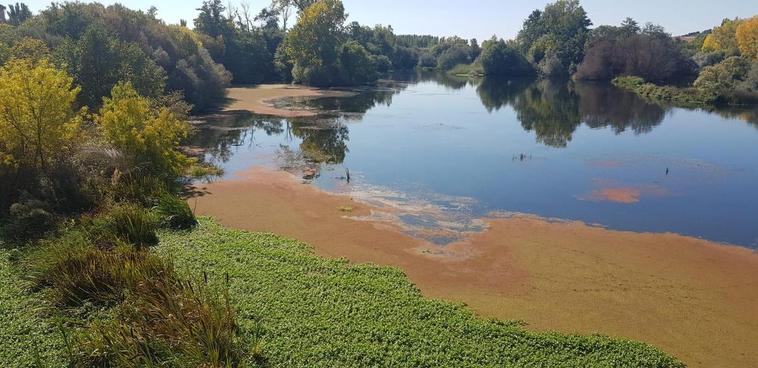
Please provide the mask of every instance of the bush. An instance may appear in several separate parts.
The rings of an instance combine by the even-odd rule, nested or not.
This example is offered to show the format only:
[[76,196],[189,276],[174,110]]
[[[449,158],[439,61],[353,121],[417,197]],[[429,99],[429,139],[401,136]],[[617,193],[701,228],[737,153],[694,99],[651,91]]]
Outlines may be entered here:
[[170,194],[164,194],[160,199],[156,209],[161,219],[160,222],[162,227],[178,230],[186,230],[194,228],[197,224],[197,221],[187,202],[180,198]]
[[694,83],[694,87],[704,92],[713,96],[719,103],[734,104],[750,103],[758,101],[758,61],[751,61],[741,57],[731,57],[718,64],[704,68],[697,79]]
[[31,200],[21,203],[16,203],[11,206],[7,222],[3,228],[1,234],[3,238],[12,241],[21,242],[34,239],[39,239],[55,227],[55,216],[46,210],[48,206],[43,202],[35,200]]

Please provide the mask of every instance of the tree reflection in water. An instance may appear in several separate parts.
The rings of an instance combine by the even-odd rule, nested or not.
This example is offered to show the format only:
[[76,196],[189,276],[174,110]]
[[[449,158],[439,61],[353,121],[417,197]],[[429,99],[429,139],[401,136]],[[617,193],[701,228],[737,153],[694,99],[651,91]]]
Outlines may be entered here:
[[[255,145],[255,134],[282,135],[289,141],[301,141],[296,150],[289,146],[281,148],[280,155],[288,157],[282,165],[290,167],[308,167],[310,171],[319,170],[321,164],[339,165],[343,163],[348,152],[349,130],[347,123],[361,120],[366,112],[376,106],[391,106],[394,96],[413,84],[432,81],[449,89],[474,88],[484,108],[491,114],[509,106],[515,111],[517,119],[525,131],[534,132],[537,142],[552,147],[563,148],[570,143],[577,128],[583,124],[592,129],[611,128],[617,135],[630,130],[635,134],[649,133],[663,121],[669,108],[643,99],[634,94],[614,87],[608,84],[525,79],[491,79],[475,80],[431,72],[391,75],[376,87],[350,90],[356,94],[351,97],[302,99],[279,102],[301,108],[308,108],[320,112],[317,117],[285,119],[240,112],[230,112],[204,117],[197,124],[199,132],[190,140],[190,146],[204,150],[206,160],[220,165],[230,160],[232,148],[246,144]],[[712,111],[727,118],[738,118],[758,127],[758,114],[755,110],[730,108]]]
[[630,128],[635,134],[647,133],[662,122],[666,112],[661,106],[650,103],[633,94],[608,85],[542,80],[507,80],[485,79],[477,88],[477,92],[485,108],[491,113],[508,106],[513,108],[523,128],[528,131],[534,131],[538,142],[553,147],[566,147],[571,140],[576,129],[583,123],[592,128],[612,127],[618,135]]

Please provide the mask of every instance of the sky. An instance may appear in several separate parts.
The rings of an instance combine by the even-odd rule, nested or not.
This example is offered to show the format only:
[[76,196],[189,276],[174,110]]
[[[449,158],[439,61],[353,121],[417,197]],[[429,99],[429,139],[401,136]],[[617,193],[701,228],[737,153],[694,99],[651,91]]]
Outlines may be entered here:
[[[514,38],[521,27],[523,20],[535,9],[542,9],[550,1],[544,0],[474,0],[462,1],[440,0],[436,1],[422,0],[343,0],[351,21],[356,21],[366,25],[384,24],[393,26],[396,34],[428,34],[440,36],[458,35],[465,38],[487,39],[494,35],[507,39]],[[758,15],[758,0],[581,0],[582,5],[595,25],[608,24],[618,25],[625,17],[632,17],[641,24],[652,22],[664,26],[669,33],[679,35],[711,28],[720,24],[722,19]],[[154,5],[158,8],[158,16],[169,23],[178,23],[181,18],[190,21],[195,17],[202,0],[135,0],[111,1],[99,1],[106,4],[118,2],[129,7],[146,10]],[[269,4],[271,0],[231,0],[232,4],[247,3],[256,11]],[[25,0],[35,12],[48,6],[51,1]]]

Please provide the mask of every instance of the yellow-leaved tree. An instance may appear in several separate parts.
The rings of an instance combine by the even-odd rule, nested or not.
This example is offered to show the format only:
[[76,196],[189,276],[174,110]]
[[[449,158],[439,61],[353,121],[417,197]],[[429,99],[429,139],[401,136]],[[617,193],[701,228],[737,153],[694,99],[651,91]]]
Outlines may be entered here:
[[135,167],[147,170],[149,174],[169,179],[178,177],[184,173],[191,161],[179,151],[179,143],[188,135],[189,127],[187,122],[180,119],[166,107],[155,108],[151,105],[150,100],[138,94],[130,83],[118,83],[112,90],[110,98],[106,98],[97,118],[97,122],[106,141],[129,159]]
[[736,40],[742,56],[754,60],[758,60],[758,16],[754,16],[740,24],[737,28],[736,33]]
[[739,50],[736,39],[736,33],[737,27],[744,21],[738,18],[733,20],[727,19],[723,20],[721,26],[714,28],[712,32],[705,38],[702,49],[707,52],[713,52],[717,51],[725,53],[728,56],[735,56],[739,55]]
[[67,157],[77,142],[76,138],[79,133],[85,110],[74,110],[74,103],[80,89],[74,86],[73,79],[63,71],[57,69],[45,59],[34,61],[27,59],[12,59],[0,69],[0,164],[16,169],[47,170],[55,160]]

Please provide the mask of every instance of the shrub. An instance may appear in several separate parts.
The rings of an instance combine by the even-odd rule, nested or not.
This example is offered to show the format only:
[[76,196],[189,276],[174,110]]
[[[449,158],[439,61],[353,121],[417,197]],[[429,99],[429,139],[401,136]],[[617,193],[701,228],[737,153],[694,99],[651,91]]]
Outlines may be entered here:
[[704,68],[695,82],[694,86],[705,93],[712,95],[721,103],[734,104],[746,103],[758,101],[758,62],[748,60],[742,57],[731,57],[718,64]]
[[197,225],[197,221],[187,202],[180,198],[170,194],[164,194],[160,199],[156,209],[161,219],[161,226],[172,229],[179,230],[185,230],[193,228]]
[[55,227],[55,217],[47,210],[47,206],[44,202],[33,200],[20,203],[16,203],[11,206],[7,222],[3,228],[0,235],[7,240],[21,242],[40,238]]
[[191,162],[178,150],[180,141],[186,137],[189,131],[189,126],[187,122],[180,119],[169,109],[164,107],[156,109],[152,106],[150,100],[140,95],[130,83],[116,85],[111,92],[112,97],[105,99],[97,120],[100,130],[107,142],[131,160],[133,166],[144,167],[148,174],[165,179],[175,178],[183,174]]

